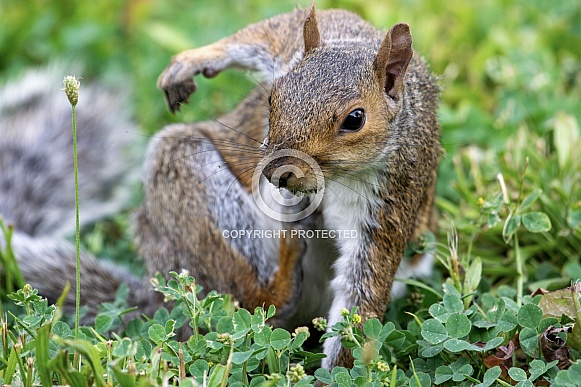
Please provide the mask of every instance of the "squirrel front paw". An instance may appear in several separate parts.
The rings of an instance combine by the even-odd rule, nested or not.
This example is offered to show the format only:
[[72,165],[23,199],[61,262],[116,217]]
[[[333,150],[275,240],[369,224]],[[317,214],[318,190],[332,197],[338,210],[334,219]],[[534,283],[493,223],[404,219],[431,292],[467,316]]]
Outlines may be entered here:
[[187,103],[190,95],[196,91],[197,87],[193,77],[201,73],[205,77],[210,78],[214,77],[227,66],[227,56],[225,52],[217,42],[213,44],[195,49],[187,50],[180,53],[174,56],[170,63],[158,78],[157,87],[164,92],[170,111],[174,113],[180,110],[182,104]]

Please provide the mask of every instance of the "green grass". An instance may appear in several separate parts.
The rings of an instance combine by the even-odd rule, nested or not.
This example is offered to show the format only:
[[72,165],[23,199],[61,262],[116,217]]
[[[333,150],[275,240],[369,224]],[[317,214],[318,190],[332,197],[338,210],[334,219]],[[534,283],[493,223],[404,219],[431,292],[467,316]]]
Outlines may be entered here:
[[[350,332],[345,343],[355,351],[358,362],[353,371],[339,369],[330,374],[320,369],[297,383],[312,383],[314,377],[323,382],[363,385],[366,381],[388,385],[511,385],[527,386],[546,378],[555,385],[574,385],[581,366],[578,362],[567,370],[563,358],[578,361],[581,338],[577,321],[578,301],[569,291],[543,296],[530,294],[538,289],[560,290],[581,278],[581,129],[581,3],[577,1],[446,1],[320,0],[317,8],[339,7],[354,10],[382,29],[402,20],[411,24],[415,48],[427,58],[443,87],[440,117],[445,155],[441,163],[437,203],[440,214],[437,273],[421,285],[410,283],[411,296],[391,303],[385,325],[373,320],[359,328],[355,311],[346,311],[345,320],[332,333]],[[78,341],[56,311],[40,299],[32,289],[24,288],[10,296],[22,313],[10,308],[1,332],[0,377],[6,382],[80,385],[114,383],[120,385],[176,384],[183,377],[207,375],[208,385],[219,385],[224,380],[283,385],[288,379],[297,382],[301,372],[294,364],[313,367],[320,355],[303,349],[304,333],[291,334],[265,327],[264,321],[273,311],[235,311],[228,298],[213,294],[198,301],[186,276],[176,275],[171,282],[158,282],[158,289],[179,301],[172,313],[162,309],[149,321],[135,320],[123,326],[119,317],[126,309],[121,291],[116,302],[105,306],[93,327],[83,327]],[[149,136],[169,122],[201,120],[228,111],[256,82],[248,76],[232,70],[213,79],[198,81],[199,89],[184,112],[171,117],[154,82],[175,52],[209,43],[257,20],[306,5],[311,1],[174,1],[103,0],[98,2],[10,0],[0,4],[0,79],[5,80],[28,67],[47,63],[52,58],[84,63],[86,81],[123,82],[132,87],[134,117]],[[98,255],[125,256],[131,247],[127,237],[127,216],[98,224],[83,240]],[[177,344],[172,334],[185,320],[184,312],[201,328],[186,344]],[[82,369],[71,369],[74,352],[83,357]],[[554,311],[551,307],[563,301],[572,305]],[[501,174],[506,187],[503,195],[497,175]],[[194,385],[187,378],[181,385]]]

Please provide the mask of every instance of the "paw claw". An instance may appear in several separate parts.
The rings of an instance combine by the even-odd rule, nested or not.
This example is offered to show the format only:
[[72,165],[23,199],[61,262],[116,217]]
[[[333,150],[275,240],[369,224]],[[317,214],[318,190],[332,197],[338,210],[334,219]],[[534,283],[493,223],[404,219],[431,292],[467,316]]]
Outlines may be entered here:
[[182,52],[174,56],[169,64],[160,76],[158,80],[158,88],[164,91],[169,108],[172,113],[180,110],[182,104],[187,103],[191,94],[196,91],[196,85],[193,78],[197,75],[201,73],[207,78],[211,78],[217,75],[225,67],[220,65],[220,60],[224,60],[222,51],[212,45],[207,46]]
[[171,112],[175,113],[180,110],[182,104],[187,103],[190,95],[196,91],[197,87],[193,78],[194,75],[200,71],[193,73],[195,74],[188,73],[187,68],[178,62],[179,63],[171,63],[164,71],[161,75],[158,82],[158,87],[164,92],[167,104]]

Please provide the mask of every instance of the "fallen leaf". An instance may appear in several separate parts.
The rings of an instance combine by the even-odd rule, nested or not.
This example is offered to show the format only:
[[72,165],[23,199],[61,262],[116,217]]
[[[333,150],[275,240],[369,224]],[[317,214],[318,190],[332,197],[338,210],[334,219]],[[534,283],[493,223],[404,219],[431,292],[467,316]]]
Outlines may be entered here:
[[541,334],[540,338],[541,350],[546,362],[550,362],[554,360],[558,361],[557,365],[560,370],[569,368],[571,364],[570,357],[570,347],[565,345],[565,341],[559,335],[559,333],[569,333],[572,329],[569,327],[564,327],[558,328],[550,326]]
[[541,309],[543,311],[544,317],[554,317],[560,319],[563,314],[572,319],[575,319],[576,311],[574,301],[571,294],[574,292],[581,295],[581,283],[577,283],[572,286],[567,288],[547,293],[542,296],[538,305]]

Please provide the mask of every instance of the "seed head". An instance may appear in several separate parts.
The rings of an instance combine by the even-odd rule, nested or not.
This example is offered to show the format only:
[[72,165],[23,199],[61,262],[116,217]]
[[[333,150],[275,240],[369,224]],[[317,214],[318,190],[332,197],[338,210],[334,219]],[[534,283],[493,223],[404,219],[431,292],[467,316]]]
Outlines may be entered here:
[[310,336],[309,328],[305,326],[301,326],[303,327],[297,327],[293,333],[292,332],[292,337],[296,337],[300,332],[305,332],[307,335],[307,337],[311,337]]
[[377,363],[377,367],[379,371],[384,372],[388,372],[390,369],[389,364],[386,362],[381,360]]
[[302,365],[301,364],[297,364],[295,365],[290,367],[289,371],[287,373],[287,378],[293,383],[297,383],[302,379],[307,376]]
[[325,318],[321,317],[317,317],[312,320],[312,322],[316,330],[317,329],[319,331],[323,331],[326,329],[327,325],[327,321]]
[[64,85],[64,90],[72,106],[75,107],[78,102],[78,92],[80,87],[80,83],[78,79],[74,76],[65,76],[63,81]]

